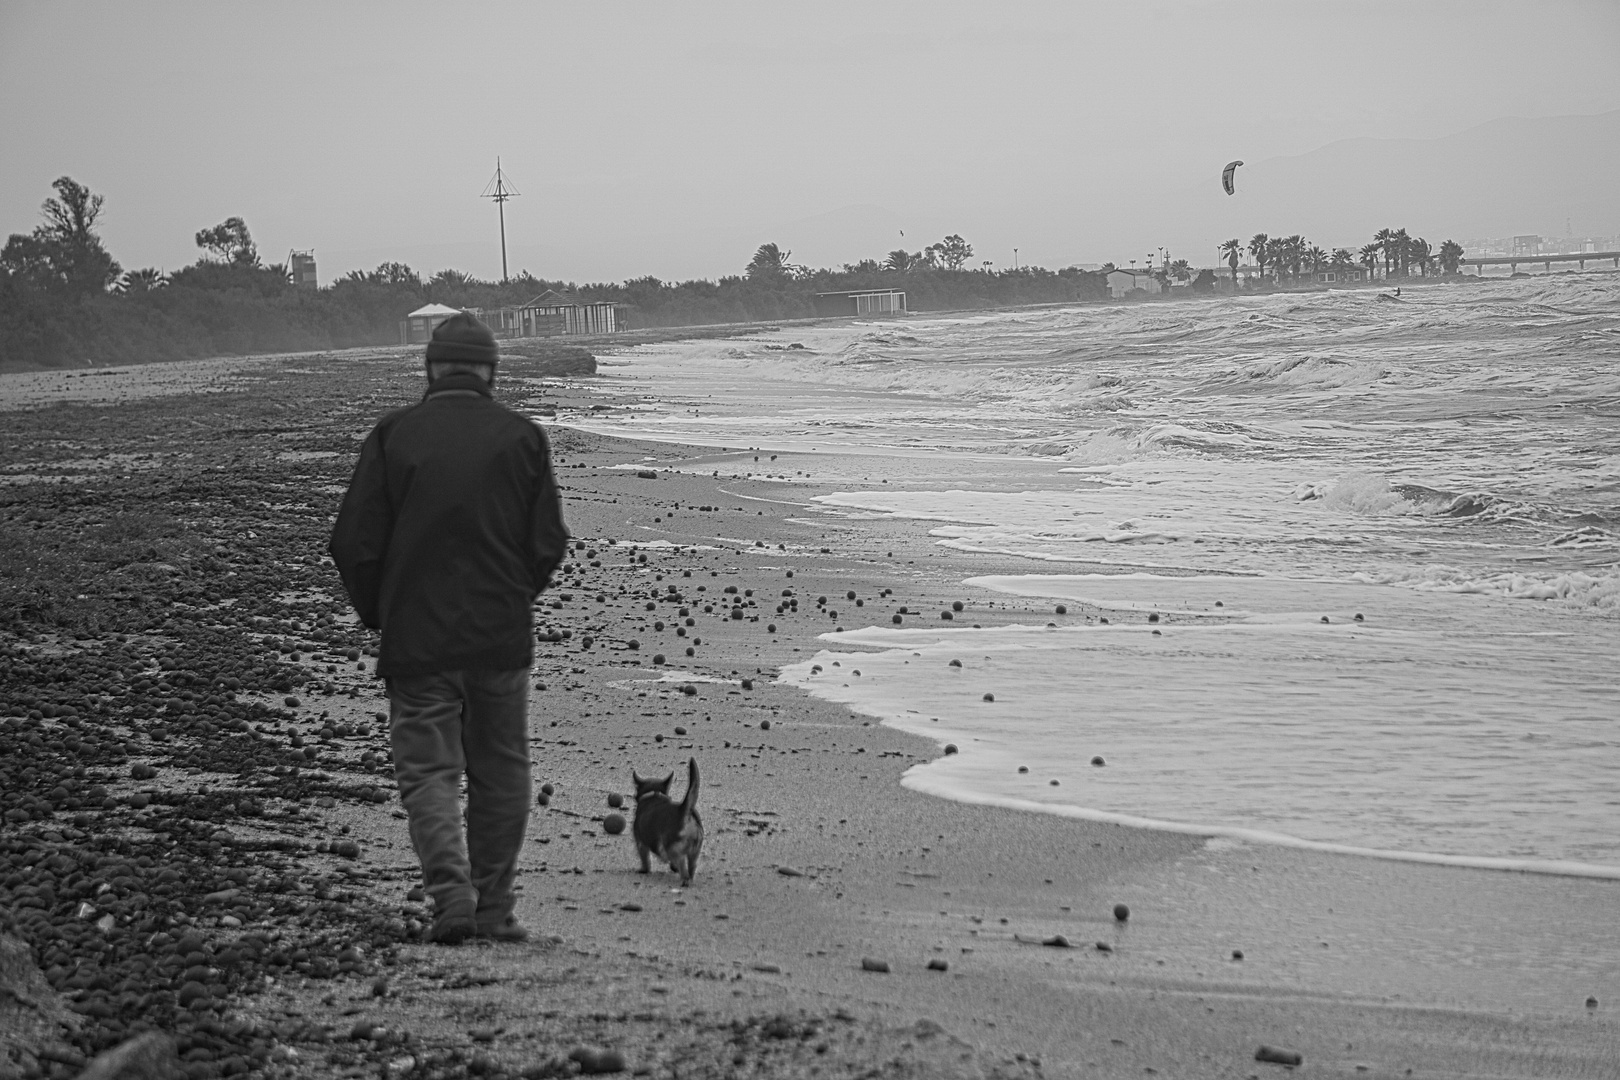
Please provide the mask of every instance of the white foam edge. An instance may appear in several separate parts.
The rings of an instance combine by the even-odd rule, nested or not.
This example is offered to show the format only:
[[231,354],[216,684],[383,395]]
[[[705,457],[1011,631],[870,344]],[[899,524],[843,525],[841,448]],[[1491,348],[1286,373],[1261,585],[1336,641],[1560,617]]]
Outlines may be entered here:
[[[646,548],[692,550],[716,551],[721,549],[708,545],[694,544],[679,544],[666,540],[653,540],[649,541],[624,541],[624,543],[642,549]],[[651,531],[651,526],[638,526],[638,527]]]
[[1065,804],[1049,804],[1023,799],[964,792],[923,775],[926,765],[911,767],[902,777],[901,784],[913,791],[966,804],[992,806],[1199,837],[1218,837],[1245,842],[1327,853],[1431,865],[1614,880],[1620,880],[1620,868],[1562,860],[1540,860],[1451,855],[1372,848],[1303,839],[1286,834],[1237,827],[1201,825],[1147,818]]
[[644,678],[617,680],[611,681],[607,685],[616,689],[630,689],[640,685],[667,683],[703,683],[729,685],[740,685],[740,679],[732,679],[715,676],[667,672],[655,678]]

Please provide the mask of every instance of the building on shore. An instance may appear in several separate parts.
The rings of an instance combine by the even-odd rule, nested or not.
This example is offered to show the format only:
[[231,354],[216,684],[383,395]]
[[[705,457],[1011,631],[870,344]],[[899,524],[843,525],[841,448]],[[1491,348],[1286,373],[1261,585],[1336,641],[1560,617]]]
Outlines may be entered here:
[[1367,268],[1357,265],[1341,266],[1325,265],[1317,271],[1315,276],[1318,283],[1331,284],[1338,284],[1359,283],[1367,280]]
[[460,313],[458,309],[435,303],[430,303],[409,313],[400,323],[401,344],[417,344],[429,342],[434,329],[447,318]]
[[318,282],[316,262],[313,250],[300,251],[292,249],[289,253],[286,269],[293,288],[314,290],[318,289]]
[[819,293],[815,294],[814,301],[817,317],[894,315],[905,314],[907,310],[906,292],[890,289],[869,289]]
[[1106,279],[1111,298],[1120,299],[1138,290],[1147,295],[1157,295],[1163,291],[1161,282],[1148,270],[1126,269],[1117,268],[1108,272]]
[[616,305],[609,301],[591,301],[562,295],[553,290],[548,290],[514,310],[513,332],[506,336],[527,337],[614,334],[619,331]]

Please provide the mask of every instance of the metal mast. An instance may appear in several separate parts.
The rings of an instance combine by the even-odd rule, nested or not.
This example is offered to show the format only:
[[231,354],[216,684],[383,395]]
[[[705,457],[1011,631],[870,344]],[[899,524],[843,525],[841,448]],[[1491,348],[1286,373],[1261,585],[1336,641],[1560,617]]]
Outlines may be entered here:
[[498,157],[496,174],[480,197],[492,198],[499,207],[502,260],[502,283],[507,284],[508,274],[506,244],[504,225],[504,202],[510,198],[520,194],[507,184]]

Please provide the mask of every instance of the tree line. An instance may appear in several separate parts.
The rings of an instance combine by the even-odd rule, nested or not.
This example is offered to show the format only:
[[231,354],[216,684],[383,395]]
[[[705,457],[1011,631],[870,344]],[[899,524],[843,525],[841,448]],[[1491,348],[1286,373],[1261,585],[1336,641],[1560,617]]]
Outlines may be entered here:
[[630,328],[764,321],[814,316],[816,292],[902,287],[913,311],[1098,300],[1108,295],[1104,275],[1075,268],[1052,271],[1037,267],[995,270],[985,263],[972,267],[973,246],[956,234],[913,254],[902,250],[835,268],[803,268],[775,243],[762,245],[739,275],[668,283],[650,276],[620,282],[578,284],[521,274],[505,282],[484,281],[450,268],[425,277],[404,263],[386,262],[371,271],[352,271],[321,289],[295,288],[284,264],[263,262],[245,220],[235,216],[195,233],[198,261],[169,274],[152,267],[125,270],[107,249],[96,229],[104,197],[64,175],[42,207],[42,222],[31,233],[11,235],[0,253],[0,368],[123,363],[235,354],[382,345],[397,342],[399,321],[424,303],[487,309],[520,305],[549,290],[586,300],[620,303],[620,325]]
[[1375,279],[1381,266],[1384,278],[1407,277],[1415,266],[1425,278],[1433,269],[1448,275],[1457,273],[1465,249],[1449,238],[1436,249],[1423,237],[1413,237],[1403,228],[1383,228],[1355,253],[1344,247],[1326,250],[1297,234],[1285,237],[1272,237],[1264,233],[1256,233],[1246,245],[1238,238],[1227,239],[1218,248],[1235,275],[1244,251],[1253,258],[1263,282],[1268,266],[1272,269],[1271,278],[1281,285],[1286,279],[1298,283],[1308,273],[1313,282],[1325,267],[1344,272],[1355,266],[1365,268],[1369,280]]

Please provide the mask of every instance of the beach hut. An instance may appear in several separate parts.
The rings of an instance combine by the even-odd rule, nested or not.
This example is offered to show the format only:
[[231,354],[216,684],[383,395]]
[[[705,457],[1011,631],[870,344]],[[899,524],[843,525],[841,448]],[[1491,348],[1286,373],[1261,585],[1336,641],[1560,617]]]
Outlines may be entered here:
[[618,331],[616,307],[611,301],[589,301],[548,290],[520,307],[517,313],[518,335],[523,337],[612,334]]
[[447,318],[460,313],[458,309],[439,304],[430,303],[409,313],[400,323],[401,340],[402,344],[414,344],[425,343],[430,340],[433,330]]
[[814,299],[816,314],[825,317],[848,316],[899,315],[907,312],[906,293],[900,290],[886,289],[872,289],[817,293]]

